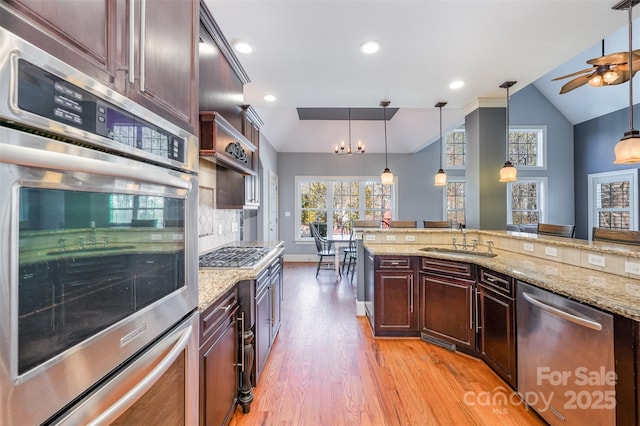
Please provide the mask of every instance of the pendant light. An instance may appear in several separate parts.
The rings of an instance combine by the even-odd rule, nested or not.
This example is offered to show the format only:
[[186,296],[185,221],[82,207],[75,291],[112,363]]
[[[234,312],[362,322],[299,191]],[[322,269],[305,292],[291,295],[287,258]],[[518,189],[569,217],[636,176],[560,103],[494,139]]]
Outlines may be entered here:
[[[334,147],[334,153],[338,155],[347,155],[351,156],[353,154],[351,140],[351,108],[348,108],[348,123],[349,134],[348,147],[345,147],[344,141],[342,141],[340,147],[336,144]],[[360,154],[364,154],[365,150],[364,143],[363,145],[359,140],[356,153]]]
[[440,166],[438,171],[435,177],[435,183],[434,181],[435,186],[445,186],[447,182],[447,177],[442,167],[443,145],[444,145],[443,141],[442,128],[442,108],[448,103],[444,102],[439,102],[434,106],[440,109],[440,150],[439,154],[440,162],[439,161]]
[[393,175],[390,171],[388,167],[387,156],[387,128],[386,109],[390,103],[390,101],[381,101],[380,106],[383,106],[385,137],[385,168],[381,176],[381,183],[384,185],[389,185],[393,183]]
[[640,132],[633,128],[633,80],[634,72],[633,67],[632,34],[632,12],[633,0],[628,0],[617,4],[613,9],[622,10],[626,7],[628,9],[629,47],[628,66],[629,64],[629,120],[630,122],[629,129],[615,146],[615,157],[614,164],[628,164],[640,162]]
[[506,159],[505,163],[503,167],[500,171],[500,177],[499,182],[513,182],[517,180],[517,170],[510,161],[509,154],[509,88],[516,84],[516,81],[506,81],[498,87],[505,88],[507,92],[506,117],[506,138],[505,143],[506,151]]

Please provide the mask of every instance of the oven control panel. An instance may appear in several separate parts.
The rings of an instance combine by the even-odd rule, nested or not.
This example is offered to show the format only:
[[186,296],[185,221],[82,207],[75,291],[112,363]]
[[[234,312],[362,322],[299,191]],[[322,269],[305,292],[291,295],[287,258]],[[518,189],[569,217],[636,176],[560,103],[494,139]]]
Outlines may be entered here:
[[24,60],[20,59],[18,63],[18,106],[21,110],[30,112],[39,116],[107,138],[119,144],[141,150],[154,156],[183,163],[185,160],[186,140],[134,115]]

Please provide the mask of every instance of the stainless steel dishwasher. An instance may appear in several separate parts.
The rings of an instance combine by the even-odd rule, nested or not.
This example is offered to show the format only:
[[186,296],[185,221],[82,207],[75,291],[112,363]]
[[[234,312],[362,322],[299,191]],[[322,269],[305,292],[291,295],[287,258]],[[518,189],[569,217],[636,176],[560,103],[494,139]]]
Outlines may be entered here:
[[613,317],[609,314],[554,293],[517,281],[517,310],[518,392],[522,399],[551,425],[615,425],[616,415],[614,352],[613,343]]

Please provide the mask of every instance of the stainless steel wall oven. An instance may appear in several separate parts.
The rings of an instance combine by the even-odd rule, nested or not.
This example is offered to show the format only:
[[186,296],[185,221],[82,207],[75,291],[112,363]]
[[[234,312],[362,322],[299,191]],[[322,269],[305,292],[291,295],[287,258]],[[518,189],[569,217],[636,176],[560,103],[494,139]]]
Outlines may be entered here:
[[[155,414],[164,423],[189,424],[197,421],[198,358],[197,325],[197,138],[4,30],[0,27],[0,93],[8,95],[0,100],[0,379],[0,424],[66,423],[71,424],[135,423],[141,414],[149,422]],[[140,401],[158,409],[135,410]]]

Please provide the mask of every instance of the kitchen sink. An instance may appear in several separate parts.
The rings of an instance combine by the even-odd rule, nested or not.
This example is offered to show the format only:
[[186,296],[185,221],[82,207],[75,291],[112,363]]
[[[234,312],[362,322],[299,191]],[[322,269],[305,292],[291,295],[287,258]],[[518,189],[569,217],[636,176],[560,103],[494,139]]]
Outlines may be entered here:
[[443,247],[426,247],[420,249],[421,251],[448,254],[465,255],[483,257],[494,257],[498,255],[496,253],[492,253],[475,251],[460,249],[449,248]]
[[132,245],[126,245],[124,246],[114,246],[100,247],[96,247],[77,249],[69,249],[52,251],[47,253],[47,255],[53,255],[76,254],[82,253],[101,252],[106,252],[126,250],[136,248]]

